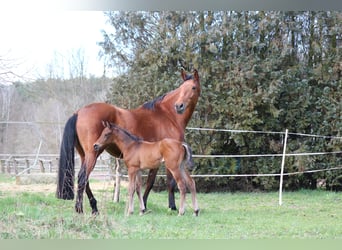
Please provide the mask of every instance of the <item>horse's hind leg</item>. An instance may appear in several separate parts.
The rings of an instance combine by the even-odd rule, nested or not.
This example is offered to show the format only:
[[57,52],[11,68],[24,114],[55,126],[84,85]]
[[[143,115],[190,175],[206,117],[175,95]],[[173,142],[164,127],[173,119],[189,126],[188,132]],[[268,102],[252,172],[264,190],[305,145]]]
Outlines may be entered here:
[[78,174],[78,180],[77,195],[76,200],[75,209],[77,213],[83,213],[83,194],[87,181],[85,166],[84,162],[81,166],[81,168]]
[[[185,211],[185,207],[186,193],[186,186],[182,178],[179,178],[177,182],[178,187],[180,192],[180,199],[179,210],[179,214],[177,215],[184,215]],[[176,181],[177,180],[176,178],[178,177],[175,177]]]
[[97,202],[93,195],[93,194],[90,188],[89,181],[87,181],[86,187],[86,191],[90,204],[90,205],[92,209],[92,214],[97,215],[98,213]]
[[153,169],[149,170],[148,176],[147,178],[145,191],[143,197],[144,205],[146,209],[147,207],[147,199],[150,192],[153,187],[155,180],[158,169]]
[[87,157],[86,157],[84,161],[82,158],[82,163],[81,168],[78,175],[78,185],[76,203],[75,208],[77,213],[83,213],[83,194],[85,189],[87,194],[89,200],[93,215],[98,213],[97,204],[97,202],[92,193],[88,182],[90,173],[93,169],[95,165],[96,161],[96,156],[92,155]]
[[184,169],[180,170],[183,171],[184,171],[183,176],[185,180],[187,186],[191,193],[192,198],[192,202],[194,211],[194,215],[197,216],[199,215],[199,209],[197,200],[196,187],[195,182],[191,176],[190,176],[189,172]]
[[183,215],[185,212],[185,206],[186,190],[186,186],[183,178],[179,168],[174,166],[173,167],[173,163],[165,162],[166,168],[171,172],[173,177],[177,184],[180,194],[179,214],[179,215]]

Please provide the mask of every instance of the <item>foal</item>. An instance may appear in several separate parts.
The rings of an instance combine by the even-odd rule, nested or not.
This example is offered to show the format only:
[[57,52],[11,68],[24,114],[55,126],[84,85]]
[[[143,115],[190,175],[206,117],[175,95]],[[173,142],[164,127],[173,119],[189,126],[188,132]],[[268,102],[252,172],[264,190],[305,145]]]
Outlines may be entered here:
[[94,150],[98,152],[110,144],[115,143],[123,154],[123,159],[128,169],[129,183],[129,199],[127,215],[132,214],[134,209],[133,202],[133,196],[136,189],[140,204],[140,214],[145,213],[145,207],[141,193],[142,182],[141,181],[141,170],[148,169],[154,169],[159,167],[161,162],[165,161],[165,166],[172,174],[178,186],[180,193],[180,200],[179,215],[183,215],[185,211],[185,205],[186,187],[188,187],[192,196],[192,202],[194,211],[194,215],[198,216],[199,210],[197,202],[195,182],[184,168],[184,162],[192,168],[193,165],[191,149],[186,143],[176,140],[168,138],[155,142],[147,142],[131,134],[122,128],[112,123],[106,122],[102,122],[105,127],[102,133],[95,143],[94,146]]

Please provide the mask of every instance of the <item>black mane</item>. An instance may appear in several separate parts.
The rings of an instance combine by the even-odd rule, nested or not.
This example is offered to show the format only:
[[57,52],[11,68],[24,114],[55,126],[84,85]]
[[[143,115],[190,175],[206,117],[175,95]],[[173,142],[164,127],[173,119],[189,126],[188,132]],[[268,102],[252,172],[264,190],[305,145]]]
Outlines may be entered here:
[[118,128],[120,130],[131,139],[137,142],[139,142],[143,140],[143,139],[137,136],[132,134],[126,130],[119,126],[112,123],[111,122],[111,126],[114,127]]
[[193,79],[193,75],[186,75],[186,77],[184,81],[190,80]]
[[163,100],[166,95],[167,94],[165,94],[161,96],[156,98],[156,99],[153,100],[148,102],[145,102],[143,105],[144,108],[150,110],[154,110],[155,104]]
[[[144,108],[150,110],[154,110],[155,106],[155,104],[163,100],[164,98],[167,94],[163,94],[165,95],[160,96],[155,99],[151,101],[146,102],[142,105],[143,107]],[[193,79],[193,75],[186,75],[186,77],[184,81],[184,82],[188,80]]]

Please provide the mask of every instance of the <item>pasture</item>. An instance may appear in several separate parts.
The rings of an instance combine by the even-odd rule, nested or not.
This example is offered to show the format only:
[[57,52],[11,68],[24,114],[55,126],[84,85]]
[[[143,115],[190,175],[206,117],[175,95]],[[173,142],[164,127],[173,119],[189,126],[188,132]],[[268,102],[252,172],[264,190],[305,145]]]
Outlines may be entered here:
[[[283,206],[278,205],[278,192],[260,193],[198,193],[198,199],[200,210],[200,217],[193,217],[192,212],[190,194],[187,194],[187,204],[184,216],[177,216],[177,211],[168,211],[167,192],[151,193],[148,203],[149,213],[139,217],[139,211],[137,199],[135,194],[135,210],[133,215],[129,217],[125,216],[125,211],[127,199],[127,190],[124,186],[121,190],[120,202],[115,204],[112,200],[113,190],[113,181],[92,181],[91,184],[94,188],[94,192],[98,200],[99,216],[92,216],[91,209],[86,203],[84,214],[77,214],[74,209],[75,201],[58,200],[55,196],[56,186],[51,184],[16,185],[14,178],[7,175],[0,175],[0,239],[7,239],[342,239],[342,194],[320,190],[313,191],[305,190],[297,192],[283,192]],[[176,204],[179,205],[179,193],[176,193]]]

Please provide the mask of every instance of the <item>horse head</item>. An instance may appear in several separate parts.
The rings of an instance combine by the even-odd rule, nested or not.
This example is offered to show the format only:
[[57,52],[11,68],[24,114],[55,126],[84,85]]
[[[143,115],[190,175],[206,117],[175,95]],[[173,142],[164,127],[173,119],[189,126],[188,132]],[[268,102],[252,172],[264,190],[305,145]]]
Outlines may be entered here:
[[178,98],[176,100],[174,105],[175,109],[178,114],[183,114],[188,107],[189,106],[193,106],[194,108],[196,104],[201,91],[200,86],[200,82],[198,72],[195,68],[193,75],[187,75],[185,71],[182,68],[181,75],[181,76],[184,82],[183,83],[180,87],[175,90],[178,94]]

